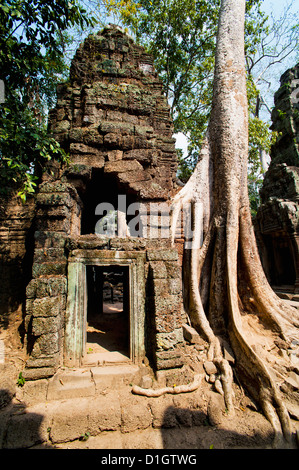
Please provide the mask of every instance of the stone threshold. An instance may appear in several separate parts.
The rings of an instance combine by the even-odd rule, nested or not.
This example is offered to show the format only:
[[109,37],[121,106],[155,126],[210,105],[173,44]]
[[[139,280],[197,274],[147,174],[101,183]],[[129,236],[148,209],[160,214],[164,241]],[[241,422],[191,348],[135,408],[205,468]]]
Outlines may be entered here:
[[277,296],[291,305],[296,308],[299,308],[299,295],[298,293],[294,293],[294,286],[272,286],[273,291],[275,292]]
[[26,381],[22,388],[18,388],[16,398],[20,402],[24,403],[28,407],[43,402],[81,398],[95,397],[108,391],[124,388],[134,383],[138,384],[143,374],[142,368],[137,365],[126,363],[115,363],[111,364],[107,363],[107,365],[97,366],[83,366],[79,368],[68,368],[64,367],[58,370],[53,377],[30,381]]

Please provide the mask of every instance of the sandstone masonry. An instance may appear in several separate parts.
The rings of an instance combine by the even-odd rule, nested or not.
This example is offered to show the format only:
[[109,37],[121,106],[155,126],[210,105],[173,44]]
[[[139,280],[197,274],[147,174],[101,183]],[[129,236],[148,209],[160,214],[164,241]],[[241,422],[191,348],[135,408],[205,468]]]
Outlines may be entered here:
[[287,290],[290,295],[298,293],[299,285],[299,210],[298,206],[299,184],[299,175],[298,171],[299,163],[299,105],[298,96],[299,74],[299,64],[288,70],[281,76],[281,85],[275,96],[275,107],[272,113],[272,129],[278,132],[278,138],[271,150],[271,163],[265,176],[261,193],[261,206],[256,217],[256,231],[260,247],[261,257],[264,269],[271,284],[280,289]]
[[[22,229],[27,236],[32,223],[30,235],[32,266],[31,279],[26,288],[26,298],[23,319],[26,364],[22,374],[27,380],[52,377],[60,366],[80,367],[86,354],[86,328],[89,300],[87,274],[90,266],[97,277],[93,282],[97,283],[104,268],[121,269],[126,273],[126,301],[129,342],[128,360],[136,365],[149,360],[156,370],[181,367],[184,361],[183,352],[184,343],[182,326],[186,319],[182,303],[181,268],[177,249],[171,246],[169,236],[161,236],[161,230],[167,228],[168,203],[177,190],[176,178],[177,162],[172,123],[166,98],[163,94],[162,85],[153,66],[153,59],[125,33],[115,26],[109,26],[96,35],[89,36],[79,48],[73,60],[68,82],[58,86],[58,100],[49,117],[49,130],[70,155],[70,164],[62,166],[54,162],[46,168],[36,197]],[[104,214],[97,211],[100,203],[111,204],[118,222],[116,234],[104,236],[97,233],[97,224]],[[138,235],[131,236],[128,227],[136,214],[127,208],[137,208],[143,205],[139,212]],[[158,204],[154,225],[151,219],[151,237],[146,236],[153,203]],[[21,262],[25,260],[26,246],[22,238]],[[120,195],[126,206],[118,208]],[[8,229],[2,230],[4,245]],[[14,282],[10,280],[11,291]]]

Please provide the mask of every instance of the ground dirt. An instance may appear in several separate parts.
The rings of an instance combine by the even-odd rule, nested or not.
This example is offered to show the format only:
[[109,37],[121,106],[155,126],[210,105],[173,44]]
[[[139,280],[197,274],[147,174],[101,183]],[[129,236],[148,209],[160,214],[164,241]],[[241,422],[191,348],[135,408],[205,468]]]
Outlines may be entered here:
[[[19,373],[24,367],[23,347],[16,341],[17,335],[11,329],[1,333],[0,338],[5,344],[5,356],[0,364],[0,449],[30,448],[35,449],[229,449],[273,449],[274,435],[271,425],[258,406],[246,393],[239,381],[234,366],[233,354],[227,349],[227,358],[231,362],[234,373],[234,415],[228,414],[223,396],[216,387],[217,371],[213,372],[214,365],[207,361],[208,345],[203,340],[185,341],[182,351],[185,358],[184,368],[154,372],[147,361],[138,367],[124,360],[119,352],[104,349],[98,353],[103,359],[96,363],[92,362],[93,354],[87,354],[84,366],[77,369],[60,368],[54,377],[25,382],[22,387],[17,385]],[[272,368],[280,366],[281,354],[287,351],[283,342],[274,348],[269,343],[266,330],[260,338],[260,328],[252,328],[253,342],[260,345],[261,352]],[[137,385],[146,389],[158,389],[190,384],[199,373],[201,377],[200,386],[193,392],[177,394],[167,393],[159,397],[140,396],[132,393],[132,386]],[[290,448],[298,449],[299,419],[298,403],[290,413],[293,438]],[[294,360],[298,360],[298,344],[293,351]],[[299,387],[293,380],[293,387]]]
[[[186,365],[181,369],[170,371],[161,371],[155,376],[147,363],[139,367],[128,364],[107,364],[100,367],[87,367],[80,369],[60,369],[53,378],[27,382],[21,387],[15,386],[16,378],[16,362],[1,368],[0,448],[65,449],[241,449],[272,449],[274,434],[270,424],[256,405],[246,394],[235,376],[235,406],[234,415],[230,416],[227,412],[223,396],[215,390],[213,375],[207,376],[204,366],[206,359],[206,349],[201,345],[185,345]],[[156,398],[141,396],[132,393],[132,384],[157,389],[165,386],[174,388],[192,382],[196,374],[202,374],[201,384],[198,389],[190,393],[172,394],[168,393]],[[293,434],[294,439],[290,447],[294,449],[298,446],[297,436],[299,420],[292,420]]]

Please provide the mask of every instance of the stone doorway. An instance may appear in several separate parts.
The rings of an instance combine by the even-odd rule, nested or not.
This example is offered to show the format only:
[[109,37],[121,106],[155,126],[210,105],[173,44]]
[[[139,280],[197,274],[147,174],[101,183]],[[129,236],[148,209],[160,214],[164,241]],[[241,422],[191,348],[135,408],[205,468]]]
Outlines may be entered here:
[[89,363],[122,362],[129,361],[131,356],[130,351],[130,295],[129,266],[104,266],[90,265],[86,267],[86,279],[87,293],[86,338],[85,355],[83,359],[83,363]]
[[287,233],[278,233],[272,236],[264,237],[268,252],[268,274],[272,287],[285,286],[292,286],[295,284],[296,276],[295,268],[293,259],[294,259],[292,252],[292,247]]
[[[78,367],[103,363],[130,362],[136,364],[142,361],[145,352],[144,335],[145,309],[145,294],[144,271],[145,253],[139,252],[128,252],[89,250],[76,250],[76,254],[68,265],[68,284],[64,344],[64,365],[71,367]],[[121,279],[120,286],[114,286],[112,303],[111,286],[104,285],[106,273],[114,278]],[[118,289],[121,285],[122,298]],[[98,322],[98,327],[94,324]]]

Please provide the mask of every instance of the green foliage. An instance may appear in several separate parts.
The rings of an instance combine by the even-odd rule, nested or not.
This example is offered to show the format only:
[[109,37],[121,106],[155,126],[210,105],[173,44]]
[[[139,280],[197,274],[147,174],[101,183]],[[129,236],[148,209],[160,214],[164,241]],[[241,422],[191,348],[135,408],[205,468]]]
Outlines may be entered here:
[[[116,3],[123,22],[132,29],[137,41],[144,45],[155,58],[155,66],[163,81],[166,94],[171,106],[172,116],[174,120],[175,132],[182,132],[189,137],[189,153],[197,153],[202,143],[208,121],[212,98],[215,50],[220,0],[140,0],[136,2],[128,0]],[[260,10],[261,0],[251,0],[246,3],[246,52],[251,53],[255,52],[259,37],[263,29],[265,20]],[[135,4],[136,10],[130,16],[128,5]]]
[[216,41],[216,32],[220,0],[207,1],[203,0],[163,0],[140,0],[138,4],[137,13],[130,17],[127,13],[123,18],[123,22],[132,28],[138,42],[144,45],[155,58],[155,66],[163,82],[166,95],[171,105],[171,111],[174,122],[175,132],[182,132],[188,135],[190,143],[189,153],[196,152],[201,143],[208,119],[208,110],[211,104],[214,63],[214,56]]
[[183,156],[183,152],[180,148],[175,151],[177,152],[178,162],[179,162],[177,176],[179,180],[183,183],[186,183],[190,177],[194,169],[195,165],[190,162],[189,159]]
[[48,161],[54,158],[65,162],[67,157],[64,151],[59,145],[47,132],[47,109],[54,104],[57,82],[61,80],[67,70],[64,59],[64,51],[68,42],[67,29],[75,25],[83,27],[92,23],[92,19],[87,18],[85,10],[77,4],[76,0],[62,0],[58,2],[35,0],[4,0],[0,6],[0,78],[5,84],[5,102],[0,104],[0,176],[2,182],[0,192],[4,193],[11,187],[20,187],[19,195],[24,199],[28,193],[34,192],[37,178]]
[[[212,100],[215,50],[220,0],[139,0],[135,2],[131,0],[114,1],[111,5],[112,10],[117,8],[123,23],[130,28],[138,41],[145,46],[155,59],[155,67],[163,81],[165,91],[171,107],[172,116],[176,133],[181,132],[188,136],[188,156],[179,155],[179,168],[178,177],[185,183],[191,174],[196,164],[209,119]],[[249,176],[255,181],[254,186],[258,185],[262,172],[259,154],[261,150],[270,151],[271,133],[267,125],[254,114],[259,94],[250,75],[248,75],[248,98],[250,113],[249,136]],[[245,45],[246,58],[250,62],[251,56],[255,56],[262,35],[267,34],[267,18],[261,11],[262,0],[248,0],[246,4]],[[254,194],[258,194],[257,189],[251,193],[253,202],[257,203],[259,199],[254,199]],[[131,15],[132,3],[137,8]]]
[[256,177],[250,173],[248,175],[248,192],[250,205],[251,213],[252,217],[255,217],[257,213],[259,207],[260,201],[260,197],[259,192],[261,188],[263,180],[261,176],[260,177]]
[[117,17],[121,16],[124,22],[128,21],[131,24],[133,24],[136,17],[136,22],[138,22],[138,18],[136,16],[140,7],[139,3],[132,0],[103,0],[104,6],[109,15],[113,15]]
[[79,440],[82,441],[86,441],[88,440],[90,436],[90,432],[85,432],[87,433],[83,433],[80,437]]
[[18,377],[17,384],[19,387],[23,387],[25,383],[25,379],[22,375],[22,372],[20,372]]

